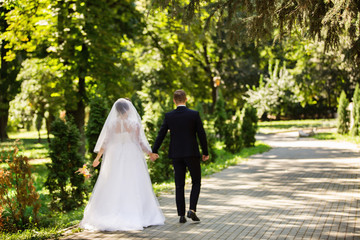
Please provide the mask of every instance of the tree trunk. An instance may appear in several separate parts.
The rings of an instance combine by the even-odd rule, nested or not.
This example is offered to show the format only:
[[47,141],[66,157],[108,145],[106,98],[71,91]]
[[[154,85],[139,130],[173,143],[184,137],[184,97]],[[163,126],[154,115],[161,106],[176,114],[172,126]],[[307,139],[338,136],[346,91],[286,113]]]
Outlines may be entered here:
[[77,108],[75,111],[71,111],[69,112],[74,118],[75,123],[77,126],[80,132],[81,140],[81,146],[80,153],[84,156],[86,151],[85,144],[86,139],[85,138],[84,124],[85,122],[85,102],[87,98],[86,96],[85,81],[85,77],[87,73],[88,61],[88,49],[87,47],[84,43],[82,46],[82,53],[81,55],[83,56],[82,61],[79,65],[79,69],[78,76],[79,80],[78,85],[77,99],[78,98]]
[[206,73],[206,74],[208,77],[210,85],[209,85],[211,89],[212,99],[211,113],[213,113],[217,99],[217,93],[216,88],[214,85],[213,77],[214,77],[212,72],[209,57],[207,51],[207,45],[205,41],[203,44],[203,54],[206,65],[204,66],[204,70]]
[[75,110],[66,110],[67,115],[72,116],[74,120],[75,125],[76,125],[80,132],[81,140],[81,149],[80,151],[83,156],[84,156],[85,152],[85,139],[84,128],[85,110],[85,105],[82,99],[79,99],[78,103],[77,104],[77,109]]
[[6,141],[4,140],[8,139],[7,130],[6,132],[7,127],[9,111],[9,101],[8,103],[5,99],[1,99],[0,106],[0,137],[1,141]]
[[[6,98],[7,87],[6,82],[8,63],[5,59],[7,49],[4,47],[6,43],[4,40],[1,45],[0,52],[1,62],[0,75],[0,79],[2,83],[0,86],[0,93],[1,91],[0,100],[0,137],[1,141],[5,141],[8,137],[6,130],[7,129],[9,110],[9,102]],[[3,85],[4,83],[5,81],[5,85]]]
[[52,122],[55,120],[55,116],[50,112],[50,110],[47,110],[49,111],[49,114],[47,118],[45,119],[47,134],[47,139],[48,143],[50,143],[50,139],[51,127]]

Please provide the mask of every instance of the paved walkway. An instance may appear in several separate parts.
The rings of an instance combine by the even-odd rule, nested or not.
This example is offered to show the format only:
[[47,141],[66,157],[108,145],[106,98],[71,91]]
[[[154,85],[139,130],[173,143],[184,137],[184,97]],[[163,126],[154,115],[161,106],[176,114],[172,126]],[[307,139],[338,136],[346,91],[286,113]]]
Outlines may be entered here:
[[198,215],[202,222],[197,224],[190,221],[184,224],[178,223],[174,199],[174,195],[162,195],[159,200],[162,209],[166,217],[166,224],[162,226],[148,227],[144,231],[124,232],[82,232],[70,235],[63,239],[213,239],[360,239],[360,155],[359,150],[355,145],[331,141],[319,141],[309,138],[297,139],[297,132],[271,135],[261,135],[257,138],[269,144],[274,148],[268,152],[254,156],[248,161],[242,164],[234,166],[203,180],[198,209]]

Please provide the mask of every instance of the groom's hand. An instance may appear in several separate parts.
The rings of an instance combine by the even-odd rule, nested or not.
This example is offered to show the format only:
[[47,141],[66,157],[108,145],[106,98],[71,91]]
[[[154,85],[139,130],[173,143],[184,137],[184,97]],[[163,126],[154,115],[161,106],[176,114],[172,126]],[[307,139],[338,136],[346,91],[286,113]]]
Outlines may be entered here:
[[202,161],[207,161],[209,159],[209,155],[203,155],[202,157]]

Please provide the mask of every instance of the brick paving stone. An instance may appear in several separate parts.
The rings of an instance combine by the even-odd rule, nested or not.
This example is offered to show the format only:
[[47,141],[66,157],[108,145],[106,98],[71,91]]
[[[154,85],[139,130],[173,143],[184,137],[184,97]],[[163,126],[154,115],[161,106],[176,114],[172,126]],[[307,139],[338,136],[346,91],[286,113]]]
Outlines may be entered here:
[[[165,225],[146,228],[142,231],[120,232],[93,232],[85,231],[64,236],[62,239],[151,239],[157,240],[164,239],[210,240],[231,239],[360,239],[360,154],[357,146],[347,143],[315,140],[310,138],[297,138],[297,133],[287,133],[268,135],[260,135],[256,137],[274,147],[268,152],[252,156],[248,161],[238,165],[230,167],[209,177],[203,178],[198,208],[198,215],[201,220],[200,224],[195,224],[189,218],[187,223],[183,224],[178,223],[174,197],[174,193],[162,194],[159,198],[159,202],[166,218]],[[187,180],[186,199],[188,200],[191,185]]]

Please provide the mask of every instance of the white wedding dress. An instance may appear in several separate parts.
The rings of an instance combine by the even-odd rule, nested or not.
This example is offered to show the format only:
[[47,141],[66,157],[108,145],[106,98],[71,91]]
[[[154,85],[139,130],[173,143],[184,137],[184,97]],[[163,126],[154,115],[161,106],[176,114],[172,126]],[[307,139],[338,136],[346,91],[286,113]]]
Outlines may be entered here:
[[100,171],[99,175],[88,204],[85,209],[83,218],[79,227],[89,230],[104,231],[117,231],[140,230],[151,225],[163,225],[165,220],[156,197],[153,191],[144,154],[152,151],[145,137],[137,112],[130,102],[130,112],[135,110],[135,116],[131,112],[124,118],[115,117],[114,113],[112,109],[100,135],[95,149],[96,153],[101,148],[105,149]]

